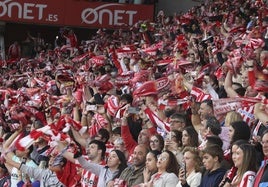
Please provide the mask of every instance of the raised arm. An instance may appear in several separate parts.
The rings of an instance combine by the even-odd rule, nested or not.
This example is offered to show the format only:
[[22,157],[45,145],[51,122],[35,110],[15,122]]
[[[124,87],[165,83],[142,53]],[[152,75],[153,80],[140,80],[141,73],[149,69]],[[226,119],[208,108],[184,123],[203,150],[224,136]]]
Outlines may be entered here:
[[232,84],[233,83],[232,80],[232,75],[231,71],[228,71],[227,75],[226,76],[224,84],[224,88],[228,96],[232,98],[232,97],[236,97],[239,96],[235,90],[233,89]]
[[268,107],[266,106],[265,105],[261,103],[257,103],[256,105],[255,103],[254,112],[255,118],[260,120],[263,124],[268,125],[268,113],[265,112],[265,107]]

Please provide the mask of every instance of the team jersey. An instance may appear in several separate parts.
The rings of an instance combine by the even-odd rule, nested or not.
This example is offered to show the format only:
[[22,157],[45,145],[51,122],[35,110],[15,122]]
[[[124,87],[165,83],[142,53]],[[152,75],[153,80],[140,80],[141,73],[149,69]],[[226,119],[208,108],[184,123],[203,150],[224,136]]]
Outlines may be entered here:
[[[82,170],[81,179],[81,187],[97,187],[98,181],[98,176],[97,176],[94,174],[84,169]],[[104,160],[99,163],[99,164],[103,165],[107,165],[106,164]],[[89,162],[91,161],[89,160],[88,160]]]

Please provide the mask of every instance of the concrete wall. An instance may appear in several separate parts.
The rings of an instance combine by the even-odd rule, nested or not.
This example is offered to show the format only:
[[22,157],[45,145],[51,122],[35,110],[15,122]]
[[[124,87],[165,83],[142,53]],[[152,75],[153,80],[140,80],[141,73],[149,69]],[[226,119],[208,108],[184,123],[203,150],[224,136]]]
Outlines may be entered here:
[[158,11],[163,10],[166,16],[167,15],[172,15],[176,12],[177,13],[182,12],[186,12],[192,7],[200,4],[201,1],[197,2],[199,1],[185,0],[158,0],[158,4],[156,8],[156,15]]

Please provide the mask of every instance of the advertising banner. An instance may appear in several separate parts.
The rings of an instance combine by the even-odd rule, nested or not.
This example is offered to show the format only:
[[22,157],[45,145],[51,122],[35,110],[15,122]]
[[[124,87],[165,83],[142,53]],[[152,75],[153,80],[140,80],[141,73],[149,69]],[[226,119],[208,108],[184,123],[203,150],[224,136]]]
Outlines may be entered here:
[[21,23],[28,23],[48,25],[71,26],[89,28],[105,28],[109,29],[124,28],[131,26],[140,20],[153,20],[154,10],[154,5],[137,5],[113,3],[88,2],[80,0],[0,0],[0,21],[5,21]]

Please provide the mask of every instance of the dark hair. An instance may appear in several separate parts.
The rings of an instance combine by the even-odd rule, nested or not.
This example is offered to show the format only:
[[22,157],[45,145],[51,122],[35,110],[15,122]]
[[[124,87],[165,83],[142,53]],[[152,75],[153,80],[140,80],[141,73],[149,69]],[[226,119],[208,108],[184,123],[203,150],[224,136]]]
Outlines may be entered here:
[[244,96],[246,92],[246,89],[242,87],[240,88],[238,88],[234,91],[240,96]]
[[112,130],[112,134],[116,134],[121,135],[121,127],[117,127]]
[[214,144],[220,146],[218,147],[222,147],[223,146],[223,142],[221,138],[215,135],[210,135],[212,136],[207,136],[206,138],[207,142],[207,146],[208,145]]
[[159,155],[163,152],[156,150],[152,150],[150,151],[146,154],[150,153],[153,154],[154,158],[157,160]]
[[207,104],[213,111],[213,104],[212,100],[208,99],[205,100],[200,103],[204,103]]
[[232,144],[234,142],[241,139],[244,140],[249,141],[251,136],[251,133],[250,128],[246,122],[242,121],[237,121],[233,122],[229,125],[234,129],[234,133],[230,143]]
[[124,100],[128,102],[127,103],[131,104],[133,100],[133,99],[132,95],[128,94],[123,94],[122,96],[121,94],[120,100]]
[[28,150],[27,154],[29,158],[30,156],[30,155],[33,151],[34,148],[32,144],[31,146],[26,149],[27,150]]
[[261,140],[265,134],[268,134],[268,129],[264,130],[261,136]]
[[112,150],[111,153],[112,151],[116,153],[120,161],[120,163],[118,167],[119,172],[118,173],[113,179],[118,178],[121,174],[123,170],[127,167],[127,161],[123,152],[119,150]]
[[204,153],[202,154],[206,154],[206,153],[212,156],[213,158],[218,157],[218,161],[221,162],[223,160],[224,156],[224,154],[222,148],[215,144],[214,145],[210,145],[205,148],[202,152]]
[[190,141],[188,146],[197,147],[198,147],[199,144],[198,139],[198,134],[194,128],[193,126],[189,126],[187,127],[186,127],[182,130],[185,130],[189,136],[190,137]]
[[5,174],[8,173],[8,170],[4,164],[0,163],[0,168],[2,168],[3,169]]
[[183,114],[179,113],[175,113],[171,115],[170,118],[173,119],[179,119],[183,120],[184,123],[186,123],[186,116]]
[[185,126],[190,126],[191,124],[191,120],[189,120],[187,115],[182,113],[177,113],[177,112],[173,114],[169,117],[172,119],[178,119],[182,120],[185,124]]
[[176,143],[178,143],[178,147],[181,147],[182,145],[182,132],[177,130],[174,130],[170,131],[175,133]]
[[243,162],[241,168],[238,169],[240,176],[238,176],[238,179],[242,180],[242,175],[247,171],[257,171],[257,156],[256,151],[253,145],[252,145],[248,143],[239,143],[239,145],[235,144],[236,145],[243,151]]
[[250,143],[248,141],[240,139],[240,140],[235,141],[232,145],[232,146],[235,145],[240,146],[242,144]]
[[164,138],[159,134],[155,134],[151,136],[150,137],[150,138],[154,136],[158,139],[161,151],[164,149]]
[[106,144],[108,141],[110,137],[109,131],[107,129],[103,128],[101,128],[100,130],[99,128],[98,134],[101,135],[102,138],[101,139],[105,140],[104,143]]
[[166,169],[168,173],[175,173],[173,174],[178,175],[179,169],[179,165],[177,159],[174,154],[170,151],[168,150],[164,150],[166,151],[163,151],[163,153],[165,152],[168,153],[169,157],[167,167]]
[[102,151],[101,156],[103,159],[105,157],[106,147],[104,142],[97,140],[92,140],[89,144],[89,145],[94,144],[96,144],[98,148],[98,150],[101,150]]
[[220,123],[215,116],[207,116],[206,119],[206,128],[210,128],[210,131],[215,135],[219,135],[221,132],[221,127]]

